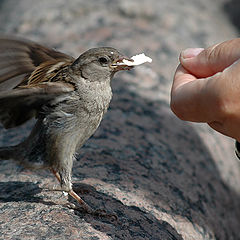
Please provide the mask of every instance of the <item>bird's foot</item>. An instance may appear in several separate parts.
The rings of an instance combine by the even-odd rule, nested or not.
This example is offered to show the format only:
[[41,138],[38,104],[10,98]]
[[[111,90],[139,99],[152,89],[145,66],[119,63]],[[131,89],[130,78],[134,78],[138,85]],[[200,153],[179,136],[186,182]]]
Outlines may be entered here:
[[[80,196],[72,189],[68,190],[67,188],[66,190],[62,188],[62,191],[67,191],[69,195],[75,199],[78,203],[80,207],[80,208],[73,204],[67,204],[67,206],[68,208],[87,213],[92,215],[107,218],[112,220],[110,221],[115,221],[118,219],[116,215],[111,213],[107,213],[105,210],[99,209],[95,210],[90,207],[84,200],[82,200]],[[61,183],[61,179],[59,173],[52,169],[53,174],[54,174],[60,183]],[[84,190],[83,194],[90,190]]]

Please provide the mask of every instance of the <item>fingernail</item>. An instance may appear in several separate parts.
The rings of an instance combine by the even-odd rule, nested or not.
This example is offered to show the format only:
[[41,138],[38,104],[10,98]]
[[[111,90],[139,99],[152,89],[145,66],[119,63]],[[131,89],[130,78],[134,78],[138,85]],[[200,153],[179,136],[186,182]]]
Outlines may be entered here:
[[187,59],[185,58],[191,58],[195,57],[205,49],[203,48],[189,48],[185,49],[185,50],[181,52],[181,58]]

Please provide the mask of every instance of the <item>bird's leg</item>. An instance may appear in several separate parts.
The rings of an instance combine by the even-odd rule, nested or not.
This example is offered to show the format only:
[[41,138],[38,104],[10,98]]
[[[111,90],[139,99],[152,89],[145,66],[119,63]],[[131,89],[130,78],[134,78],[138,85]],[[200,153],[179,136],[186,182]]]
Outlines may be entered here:
[[[114,221],[118,219],[116,215],[114,214],[108,213],[107,214],[105,210],[100,209],[94,210],[86,203],[82,200],[80,196],[71,189],[68,191],[62,189],[62,191],[66,191],[72,197],[81,205],[85,212],[89,213],[96,216],[100,216],[104,217],[109,218]],[[53,169],[51,169],[52,172],[60,183],[61,184],[62,182],[60,174]]]
[[[94,213],[94,211],[88,204],[84,202],[78,194],[71,189],[67,191],[69,195],[75,199],[87,213]],[[53,169],[51,169],[52,172],[60,183],[60,185],[62,181],[61,180],[60,174]],[[64,188],[63,191],[65,191]]]

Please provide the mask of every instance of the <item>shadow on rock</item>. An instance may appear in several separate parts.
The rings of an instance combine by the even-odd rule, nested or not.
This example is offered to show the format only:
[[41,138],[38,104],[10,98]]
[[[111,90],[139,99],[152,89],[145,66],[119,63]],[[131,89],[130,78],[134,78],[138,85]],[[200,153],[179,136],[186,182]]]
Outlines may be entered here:
[[[85,214],[80,211],[75,210],[75,214],[82,218],[98,231],[105,233],[114,239],[149,239],[156,240],[154,239],[175,240],[181,240],[183,239],[172,226],[168,223],[164,221],[157,220],[152,214],[144,212],[140,208],[133,206],[127,206],[118,200],[106,194],[98,192],[95,188],[85,184],[74,184],[74,190],[79,193],[79,189],[81,193],[85,192],[85,194],[81,195],[84,200],[90,205],[94,208],[98,207],[101,210],[105,210],[107,214],[113,214],[117,216],[117,220],[109,217],[97,217],[89,214]],[[71,198],[68,200],[72,202]]]
[[41,203],[47,205],[57,205],[53,202],[49,201],[44,201],[44,199],[40,197],[34,196],[42,192],[42,189],[37,186],[39,185],[31,182],[30,182],[8,181],[10,182],[0,182],[0,203],[17,202]]

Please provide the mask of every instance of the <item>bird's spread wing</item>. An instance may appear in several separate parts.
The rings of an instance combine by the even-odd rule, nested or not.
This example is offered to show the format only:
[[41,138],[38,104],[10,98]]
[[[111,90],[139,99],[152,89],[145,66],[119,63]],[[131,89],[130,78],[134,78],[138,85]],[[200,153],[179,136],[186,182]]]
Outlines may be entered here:
[[36,43],[26,40],[19,39],[15,38],[4,37],[0,37],[0,91],[8,90],[15,87],[23,81],[30,76],[33,71],[42,64],[48,62],[54,62],[58,61],[65,62],[71,62],[75,59],[66,54],[62,53],[50,48],[45,47]]
[[66,73],[64,76],[64,69],[65,69],[72,64],[72,61],[67,59],[56,59],[58,60],[53,59],[55,60],[50,60],[40,64],[31,74],[25,77],[22,81],[16,88],[30,88],[38,84],[46,82],[50,82],[62,80],[63,77],[66,80]]
[[32,88],[19,88],[8,91],[2,92],[0,95],[0,121],[5,128],[10,128],[18,126],[22,124],[34,116],[39,109],[44,105],[50,102],[54,99],[59,96],[70,92],[74,90],[74,87],[70,84],[66,83],[54,82],[47,82],[45,83],[41,83],[31,87]]
[[75,60],[72,57],[62,53],[30,41],[22,40],[11,38],[0,38],[0,121],[6,129],[17,126],[32,118],[42,105],[46,104],[55,98],[61,95],[74,90],[74,87],[66,81],[61,81],[61,74],[57,77],[62,70],[70,65]]

